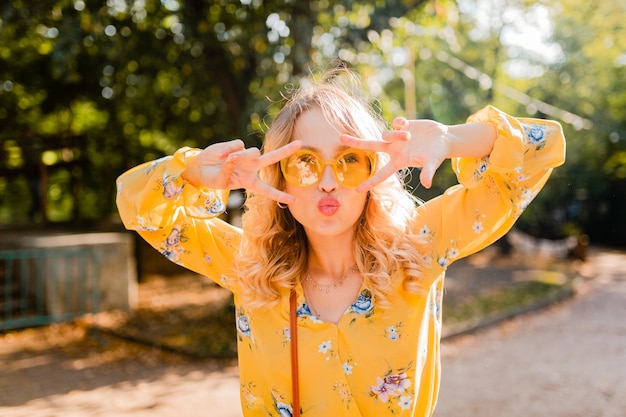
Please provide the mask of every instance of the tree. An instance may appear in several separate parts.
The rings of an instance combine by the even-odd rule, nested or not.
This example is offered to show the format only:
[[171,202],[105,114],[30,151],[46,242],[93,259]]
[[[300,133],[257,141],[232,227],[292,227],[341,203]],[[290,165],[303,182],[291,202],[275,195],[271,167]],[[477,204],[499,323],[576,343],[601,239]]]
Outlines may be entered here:
[[[480,2],[462,0],[430,14],[434,19],[421,18],[419,25],[408,15],[397,20],[386,37],[372,37],[372,49],[382,57],[390,57],[386,65],[394,71],[394,76],[384,75],[389,82],[381,91],[396,91],[391,97],[404,97],[400,80],[413,80],[419,117],[431,117],[447,123],[461,122],[466,115],[489,102],[513,114],[556,119],[563,125],[568,143],[567,163],[554,172],[548,184],[518,223],[517,227],[538,236],[549,238],[588,234],[596,241],[626,245],[626,221],[622,213],[626,198],[626,141],[625,122],[626,60],[622,2],[610,0],[583,4],[575,0],[544,2],[509,1],[505,2]],[[439,176],[437,193],[454,181],[453,177]],[[409,109],[409,105],[399,100],[398,104],[386,103],[387,107]]]
[[[624,5],[618,0],[583,2],[575,0],[554,1],[545,2],[553,23],[550,41],[557,52],[555,61],[545,66],[542,76],[528,81],[527,87],[530,92],[543,100],[582,116],[588,123],[564,124],[568,145],[567,164],[556,173],[559,186],[551,189],[553,198],[564,202],[563,215],[570,228],[589,235],[598,242],[626,245],[626,220],[623,215],[623,208],[626,203],[626,114],[624,110],[626,102],[626,35],[623,23]],[[545,227],[550,219],[542,223],[537,223],[537,227]]]
[[[28,0],[9,0],[0,7],[0,113],[2,150],[0,189],[4,197],[0,202],[0,223],[22,222],[37,204],[37,194],[27,191],[36,166],[46,174],[41,198],[46,208],[45,221],[96,219],[114,212],[114,178],[129,167],[174,151],[181,146],[206,146],[213,142],[241,136],[248,145],[261,146],[263,128],[278,104],[282,87],[308,74],[307,64],[321,46],[315,44],[316,34],[339,25],[345,29],[346,42],[357,42],[370,30],[382,30],[392,18],[420,5],[424,0],[410,0],[369,3],[348,0],[341,2],[286,2],[279,0],[210,1],[206,0],[111,0],[104,2],[77,0],[58,0],[47,2]],[[27,163],[28,155],[34,155],[34,165]],[[26,196],[15,204],[15,195]]]
[[[282,92],[311,74],[312,69],[325,67],[338,58],[361,73],[373,101],[387,121],[398,115],[434,118],[446,123],[462,123],[468,115],[489,102],[513,114],[555,118],[563,123],[568,141],[567,165],[556,170],[547,187],[517,225],[544,238],[587,233],[597,240],[625,243],[626,221],[620,213],[626,200],[625,72],[623,7],[618,0],[587,3],[580,0],[434,1],[416,0],[287,2],[280,0],[110,0],[103,2],[80,0],[55,0],[44,3],[31,0],[9,0],[0,9],[0,224],[24,222],[42,205],[47,208],[45,219],[50,222],[102,218],[114,212],[114,178],[128,168],[170,153],[183,145],[200,147],[239,136],[250,146],[261,146],[264,130],[282,102]],[[433,191],[417,190],[418,195],[427,200],[455,181],[452,174],[444,168],[437,177]],[[534,34],[544,38],[537,43],[527,42]]]

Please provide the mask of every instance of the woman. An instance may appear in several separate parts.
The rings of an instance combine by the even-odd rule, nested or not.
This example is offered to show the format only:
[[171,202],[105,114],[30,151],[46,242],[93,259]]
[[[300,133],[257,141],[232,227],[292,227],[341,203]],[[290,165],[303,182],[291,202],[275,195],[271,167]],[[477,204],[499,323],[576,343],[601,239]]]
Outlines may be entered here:
[[[395,119],[388,131],[360,99],[337,85],[335,73],[323,82],[295,93],[275,118],[266,135],[263,153],[236,140],[212,145],[203,150],[184,148],[168,157],[132,169],[118,179],[118,209],[126,227],[136,231],[171,260],[208,277],[235,294],[242,407],[245,416],[289,416],[300,410],[304,416],[431,416],[438,394],[442,295],[445,269],[454,261],[482,249],[505,234],[547,180],[553,168],[563,163],[565,146],[560,124],[552,121],[513,118],[490,106],[470,117],[467,124],[448,126],[429,120]],[[420,182],[430,188],[434,172],[449,157],[461,184],[421,205],[405,189],[398,173],[408,167],[421,167]],[[248,197],[241,230],[215,218],[224,211],[229,189],[246,188]],[[299,405],[294,411],[290,357],[290,293],[296,295]]]

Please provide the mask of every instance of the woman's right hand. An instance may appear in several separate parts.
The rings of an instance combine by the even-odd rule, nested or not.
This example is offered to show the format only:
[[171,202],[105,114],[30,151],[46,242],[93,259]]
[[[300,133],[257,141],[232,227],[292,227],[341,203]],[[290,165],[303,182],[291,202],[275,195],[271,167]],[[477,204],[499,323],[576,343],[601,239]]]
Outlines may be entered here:
[[261,168],[276,163],[300,149],[301,144],[298,140],[275,150],[262,155],[257,148],[245,148],[243,141],[237,139],[232,141],[217,143],[209,146],[196,155],[187,157],[187,169],[181,174],[185,180],[198,187],[205,187],[213,189],[238,189],[242,188],[263,195],[282,203],[288,204],[294,202],[294,197],[261,181],[258,174]]

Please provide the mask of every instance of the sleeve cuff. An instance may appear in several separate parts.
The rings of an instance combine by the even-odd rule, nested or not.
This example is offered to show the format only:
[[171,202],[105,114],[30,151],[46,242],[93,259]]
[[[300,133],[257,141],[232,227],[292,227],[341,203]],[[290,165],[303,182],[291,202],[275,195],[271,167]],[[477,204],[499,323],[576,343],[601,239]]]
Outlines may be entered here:
[[[183,199],[183,206],[188,216],[199,218],[212,218],[218,216],[226,211],[226,205],[229,193],[229,190],[215,190],[204,187],[198,188],[185,181],[181,176],[187,165],[186,161],[189,156],[196,155],[202,150],[186,147],[180,149],[173,155],[174,163],[171,164],[171,168],[164,172],[164,195],[167,199],[169,195],[173,196],[177,195]],[[167,190],[169,186],[171,190]]]
[[[459,183],[468,188],[472,187],[488,173],[509,174],[514,177],[524,171],[527,175],[534,171],[558,166],[564,162],[565,150],[561,125],[554,121],[525,118],[515,118],[492,106],[487,106],[468,118],[467,122],[490,122],[497,128],[497,136],[491,154],[482,158],[456,158],[452,160],[452,166],[457,176]],[[560,136],[562,140],[554,140],[555,135]],[[528,164],[528,159],[532,159],[533,163]]]

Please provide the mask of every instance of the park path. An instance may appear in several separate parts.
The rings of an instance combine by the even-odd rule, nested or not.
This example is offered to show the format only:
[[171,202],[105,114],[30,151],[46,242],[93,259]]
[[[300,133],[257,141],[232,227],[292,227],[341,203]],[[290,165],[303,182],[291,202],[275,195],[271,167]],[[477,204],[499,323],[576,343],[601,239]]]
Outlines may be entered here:
[[540,312],[522,316],[491,329],[447,343],[442,345],[442,381],[439,401],[434,417],[502,417],[548,416],[553,417],[626,417],[626,305],[626,255],[622,252],[593,250],[582,272],[584,278],[577,296],[573,299]]
[[[626,320],[626,253],[608,250],[592,250],[582,272],[583,277],[578,296],[545,310],[518,317],[482,331],[445,341],[442,345],[442,387],[435,417],[518,417],[539,416],[562,417],[625,417],[626,411]],[[237,367],[217,366],[213,363],[164,358],[162,351],[129,351],[129,345],[118,346],[119,341],[111,340],[105,356],[84,354],[82,345],[50,348],[50,341],[30,341],[28,347],[17,347],[11,338],[5,338],[0,345],[0,416],[7,417],[171,417],[240,417]]]

